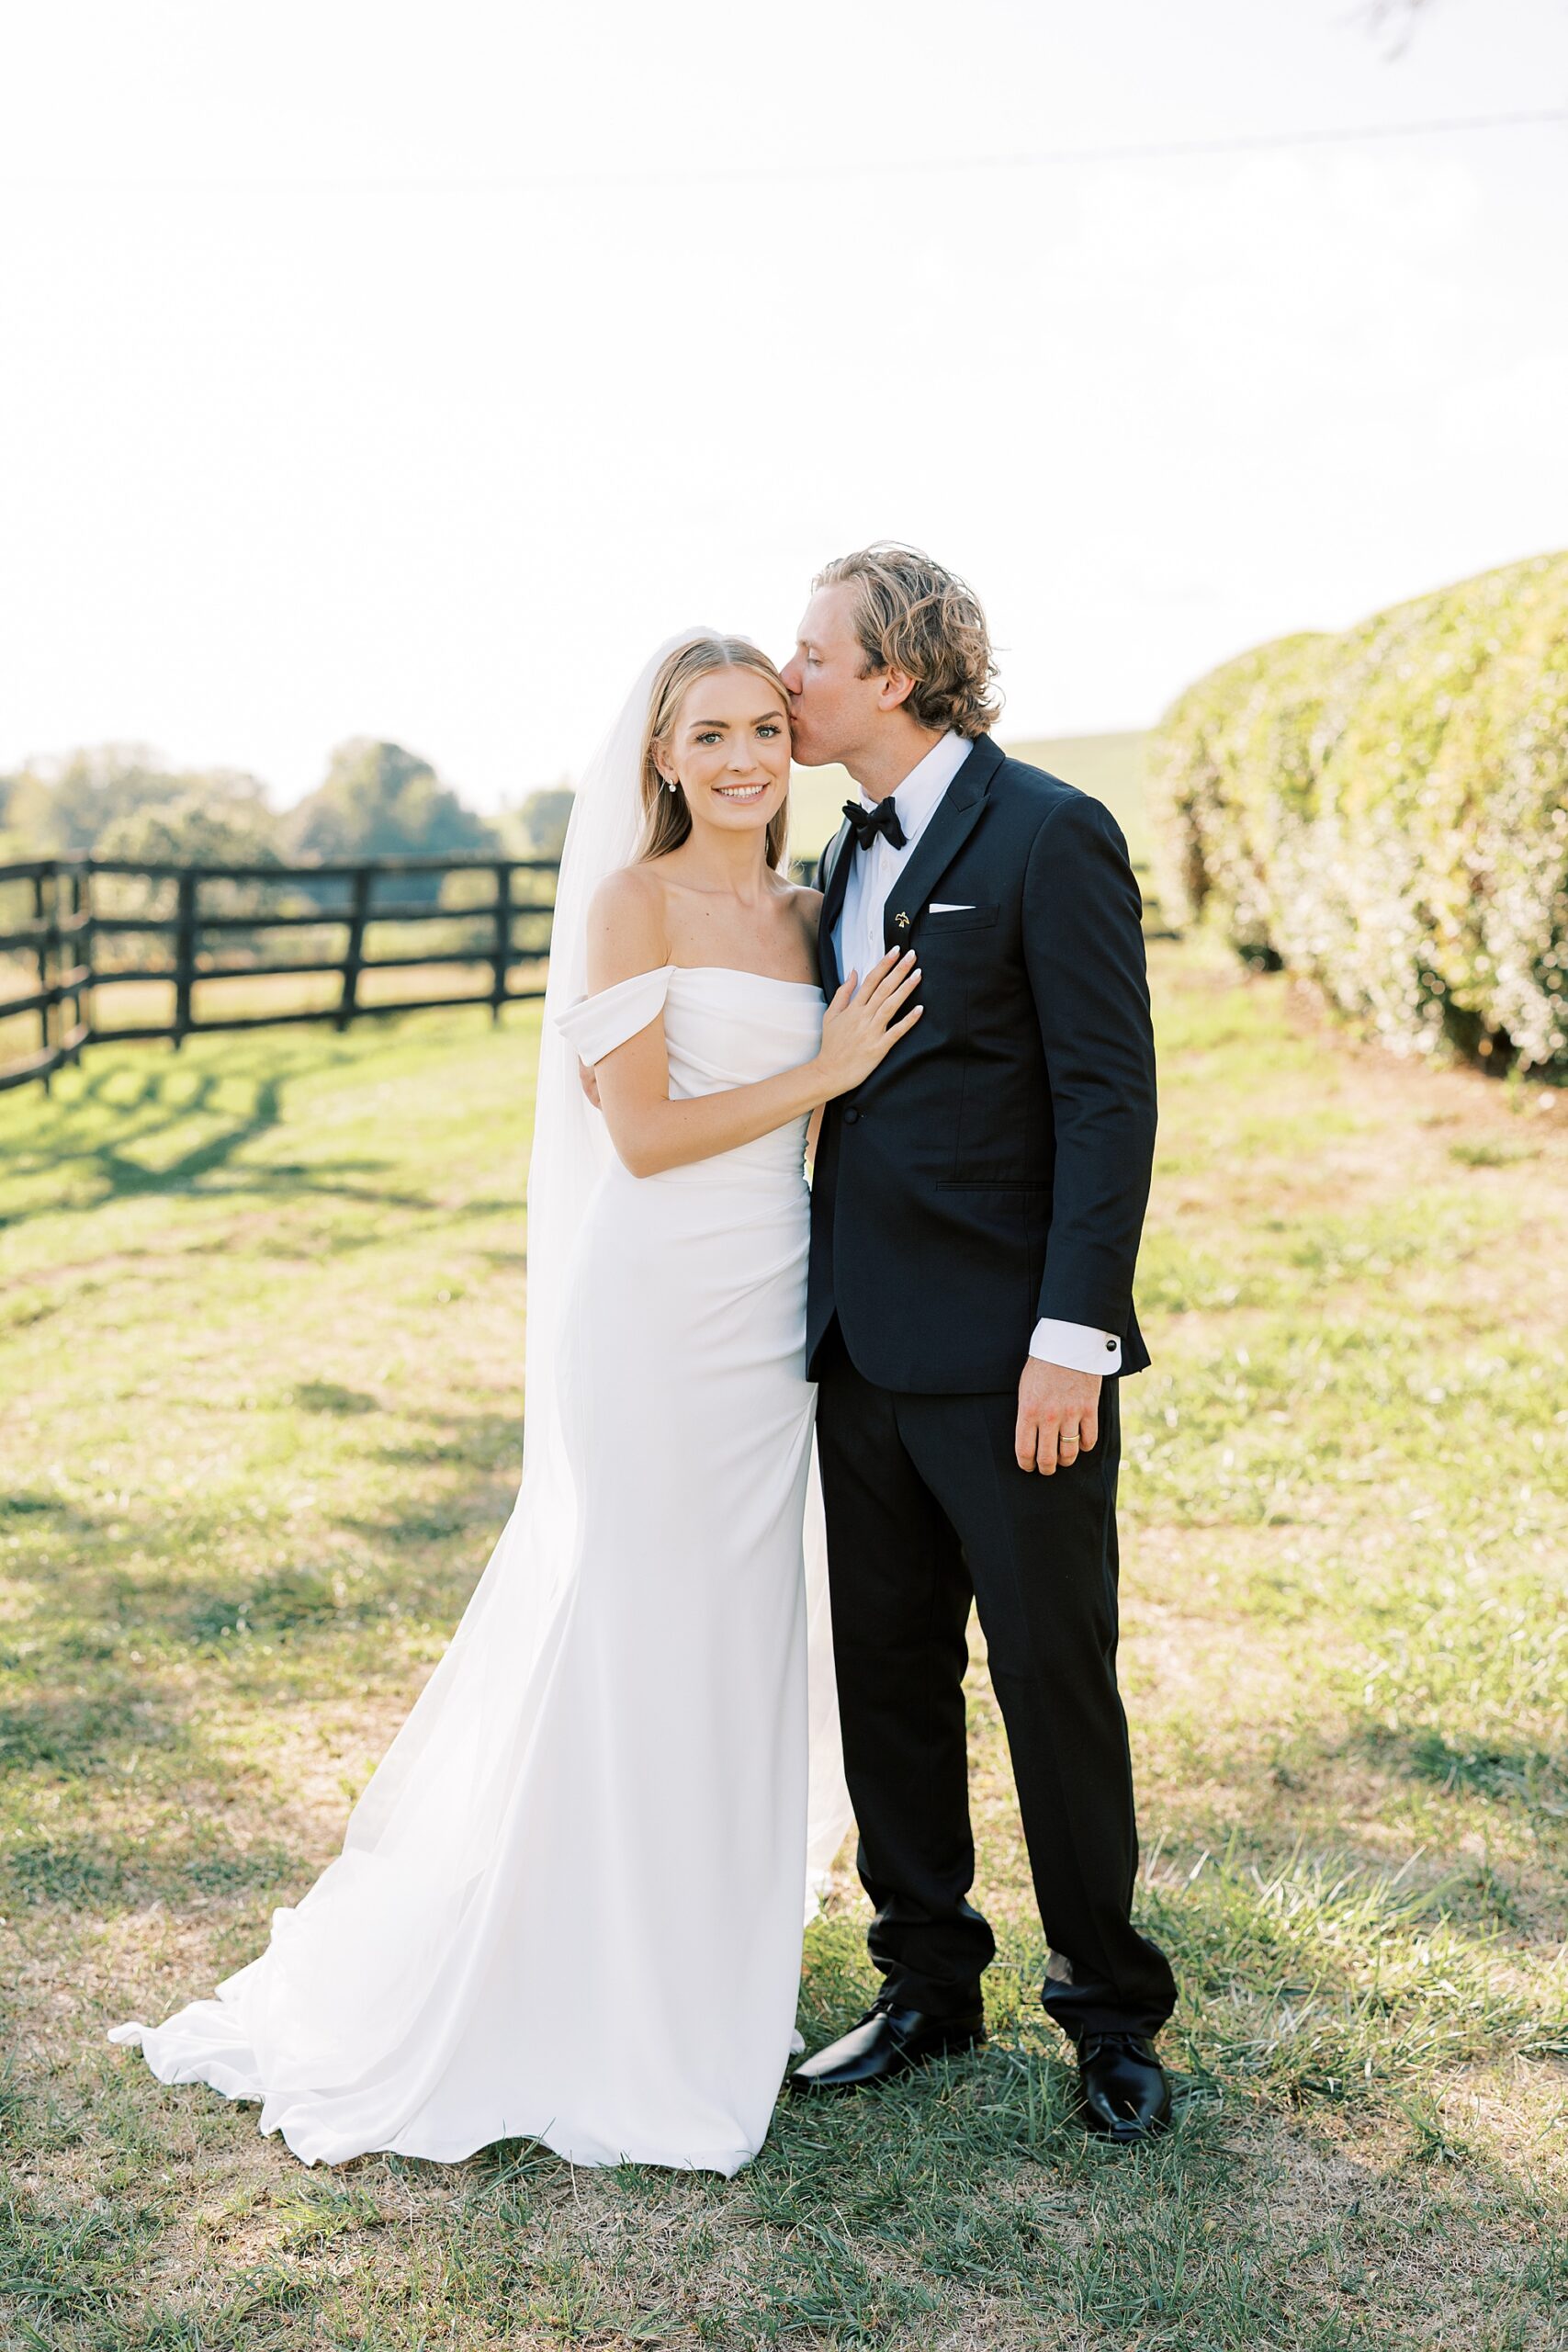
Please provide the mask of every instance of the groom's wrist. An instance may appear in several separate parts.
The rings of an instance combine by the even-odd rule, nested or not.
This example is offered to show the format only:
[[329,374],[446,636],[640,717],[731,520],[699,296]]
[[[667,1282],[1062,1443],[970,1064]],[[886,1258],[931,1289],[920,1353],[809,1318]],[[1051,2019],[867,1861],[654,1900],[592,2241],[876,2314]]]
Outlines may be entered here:
[[1032,1358],[1055,1364],[1061,1368],[1101,1375],[1119,1374],[1122,1367],[1122,1342],[1118,1336],[1101,1329],[1043,1317],[1037,1322],[1027,1350]]

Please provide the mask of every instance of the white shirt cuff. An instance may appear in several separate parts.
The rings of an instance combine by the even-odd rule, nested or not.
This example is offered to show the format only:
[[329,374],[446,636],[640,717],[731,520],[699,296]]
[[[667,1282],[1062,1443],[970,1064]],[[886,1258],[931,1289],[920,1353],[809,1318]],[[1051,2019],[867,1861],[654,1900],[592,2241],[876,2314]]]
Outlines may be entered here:
[[1050,1318],[1039,1319],[1031,1340],[1028,1352],[1032,1357],[1080,1372],[1108,1374],[1120,1374],[1122,1363],[1122,1341],[1113,1335],[1095,1329]]

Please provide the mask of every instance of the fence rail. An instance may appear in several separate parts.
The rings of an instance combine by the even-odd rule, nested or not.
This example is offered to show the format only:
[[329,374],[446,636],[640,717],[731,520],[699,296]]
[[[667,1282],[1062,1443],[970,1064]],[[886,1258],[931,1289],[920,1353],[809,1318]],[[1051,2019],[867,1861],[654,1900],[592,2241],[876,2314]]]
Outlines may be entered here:
[[[0,1028],[36,1017],[37,1048],[0,1061],[0,1091],[51,1077],[92,1044],[107,1040],[169,1038],[177,1048],[188,1035],[325,1020],[343,1029],[362,1016],[485,1003],[498,1020],[504,1004],[542,997],[544,978],[512,985],[518,967],[544,965],[547,957],[558,861],[490,856],[468,858],[407,856],[311,865],[145,864],[96,857],[39,859],[0,865]],[[335,1001],[317,1006],[210,1012],[199,1002],[210,982],[337,977]],[[366,1000],[360,985],[368,973],[446,968],[487,973],[484,986],[469,992]],[[100,1023],[96,1000],[107,989],[152,982],[173,987],[172,1011],[165,1021]],[[369,955],[366,934],[379,925],[456,925],[479,936],[412,952]],[[340,930],[342,954],[306,954],[298,960],[243,948],[257,933]],[[167,911],[127,910],[104,886],[173,886]],[[293,904],[220,910],[202,902],[218,886],[287,896]],[[445,899],[440,887],[449,876],[491,876],[491,892],[463,903]],[[161,938],[169,940],[167,961],[114,954],[114,943]],[[5,959],[34,967],[37,984],[7,993]],[[299,904],[333,884],[343,885],[342,904]],[[547,896],[518,896],[519,876],[542,877],[531,888]],[[434,897],[412,894],[414,876],[437,884]],[[401,885],[401,898],[378,899],[378,884]],[[32,913],[17,922],[11,904],[18,895]]]

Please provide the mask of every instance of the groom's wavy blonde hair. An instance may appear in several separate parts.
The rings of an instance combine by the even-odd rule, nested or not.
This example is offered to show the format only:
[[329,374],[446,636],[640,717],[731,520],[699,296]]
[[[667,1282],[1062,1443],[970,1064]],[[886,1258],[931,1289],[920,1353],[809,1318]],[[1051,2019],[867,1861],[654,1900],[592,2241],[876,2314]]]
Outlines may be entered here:
[[853,591],[855,629],[866,665],[863,676],[897,667],[915,681],[904,707],[923,729],[953,730],[967,740],[987,732],[1000,714],[1000,698],[995,690],[996,666],[984,612],[976,594],[964,581],[919,549],[885,540],[831,561],[815,577],[814,590],[844,584]]
[[[675,647],[663,662],[652,685],[643,739],[640,780],[644,829],[637,854],[639,862],[656,858],[677,847],[691,834],[692,821],[684,793],[669,790],[658,765],[657,752],[668,746],[687,692],[699,678],[723,669],[746,669],[764,679],[778,695],[787,726],[790,708],[787,692],[773,660],[747,639],[731,636],[702,635]],[[788,834],[788,795],[766,829],[767,863],[777,870],[783,864]]]

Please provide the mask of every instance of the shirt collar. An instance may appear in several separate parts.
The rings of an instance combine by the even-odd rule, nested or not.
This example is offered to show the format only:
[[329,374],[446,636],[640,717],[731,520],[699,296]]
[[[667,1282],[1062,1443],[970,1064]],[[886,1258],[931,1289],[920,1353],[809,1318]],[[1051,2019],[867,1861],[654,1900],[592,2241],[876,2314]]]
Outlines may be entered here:
[[[973,749],[971,741],[949,729],[896,788],[895,797],[899,822],[908,844],[912,844],[924,829],[947,787]],[[869,810],[878,805],[861,791],[862,805]]]

